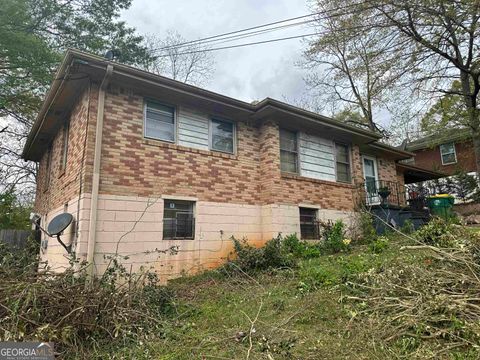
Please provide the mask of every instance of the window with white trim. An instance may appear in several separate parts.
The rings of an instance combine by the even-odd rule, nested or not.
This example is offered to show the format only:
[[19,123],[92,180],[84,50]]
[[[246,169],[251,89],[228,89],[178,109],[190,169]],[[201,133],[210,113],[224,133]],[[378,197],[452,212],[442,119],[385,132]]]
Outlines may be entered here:
[[164,200],[163,234],[163,240],[172,240],[181,239],[190,240],[194,239],[195,227],[195,223],[194,210],[195,202],[180,200]]
[[338,143],[335,143],[336,157],[336,178],[338,182],[350,183],[351,181],[350,164],[349,147],[346,145]]
[[440,149],[442,164],[443,165],[453,164],[457,162],[455,149],[455,145],[453,142],[449,143],[448,143],[440,145]]
[[298,160],[297,137],[297,133],[283,129],[280,129],[280,159],[281,171],[294,173],[298,173]]
[[211,149],[214,150],[229,153],[234,153],[234,139],[235,127],[232,122],[216,119],[211,119]]
[[151,101],[147,101],[145,105],[144,126],[144,135],[149,138],[171,142],[175,142],[175,107],[166,105]]

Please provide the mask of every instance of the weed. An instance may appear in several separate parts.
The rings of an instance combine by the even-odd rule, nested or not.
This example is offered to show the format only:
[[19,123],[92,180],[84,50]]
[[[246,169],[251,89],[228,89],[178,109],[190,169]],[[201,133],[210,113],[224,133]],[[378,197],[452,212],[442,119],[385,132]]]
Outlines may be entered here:
[[323,246],[328,253],[336,253],[348,250],[351,240],[345,238],[345,225],[342,220],[337,220],[333,225],[327,224],[329,225],[324,226],[324,230],[323,234],[324,240]]
[[389,242],[389,238],[385,236],[381,236],[369,243],[369,250],[372,252],[377,254],[382,252],[386,250],[388,246]]
[[247,243],[247,239],[239,240],[233,238],[235,258],[229,261],[225,266],[229,269],[234,270],[237,268],[246,272],[251,272],[273,268],[292,267],[296,265],[296,263],[292,255],[287,252],[283,246],[281,235],[268,241],[264,247],[256,248]]

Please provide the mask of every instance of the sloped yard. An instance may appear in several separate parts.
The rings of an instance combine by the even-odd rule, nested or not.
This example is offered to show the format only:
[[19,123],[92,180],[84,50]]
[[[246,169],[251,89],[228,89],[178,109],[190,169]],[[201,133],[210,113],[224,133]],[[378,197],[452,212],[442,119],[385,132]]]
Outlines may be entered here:
[[[332,227],[323,245],[303,243],[292,237],[274,239],[261,249],[251,248],[240,242],[236,242],[237,259],[220,269],[196,276],[177,279],[165,287],[156,284],[154,277],[133,278],[117,266],[105,277],[86,287],[82,277],[67,275],[50,275],[48,279],[26,271],[26,263],[19,263],[24,267],[0,278],[0,335],[2,340],[48,340],[56,342],[60,358],[176,359],[478,359],[480,355],[480,238],[477,232],[454,224],[435,221],[407,237],[394,232],[385,237],[377,237],[370,233],[358,245],[344,238],[340,227]],[[4,270],[13,264],[12,258],[0,257]],[[125,284],[117,288],[111,285],[120,278]]]

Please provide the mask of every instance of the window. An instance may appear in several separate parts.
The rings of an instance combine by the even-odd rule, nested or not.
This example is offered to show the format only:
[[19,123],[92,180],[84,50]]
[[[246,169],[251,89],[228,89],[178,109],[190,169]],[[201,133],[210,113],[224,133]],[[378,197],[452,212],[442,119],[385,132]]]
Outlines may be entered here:
[[280,129],[280,157],[281,171],[294,173],[298,173],[298,167],[297,138],[297,133],[293,132],[282,129]]
[[335,143],[336,155],[336,177],[337,181],[341,182],[345,182],[347,183],[351,182],[350,168],[349,149],[347,145]]
[[316,209],[300,207],[300,226],[301,238],[302,240],[311,239],[319,239],[319,223],[317,220],[317,211]]
[[45,186],[44,190],[47,190],[49,186],[50,182],[51,174],[51,169],[52,155],[53,147],[52,149],[52,144],[50,144],[47,151],[46,158],[46,167],[45,182]]
[[171,200],[164,200],[164,207],[163,230],[163,240],[182,239],[194,239],[194,227],[195,223],[194,212],[194,202],[189,201]]
[[68,150],[69,132],[69,126],[70,126],[69,122],[66,122],[63,128],[63,143],[62,154],[61,163],[60,165],[62,170],[65,170],[67,163]]
[[150,101],[147,101],[145,107],[145,114],[144,133],[145,137],[161,140],[173,142],[175,141],[175,111],[174,107],[164,105]]
[[225,152],[230,153],[234,153],[234,124],[230,122],[216,119],[211,119],[211,149],[213,150]]
[[455,163],[457,162],[455,149],[455,145],[452,141],[452,143],[449,143],[440,145],[440,151],[441,155],[442,165],[446,165]]

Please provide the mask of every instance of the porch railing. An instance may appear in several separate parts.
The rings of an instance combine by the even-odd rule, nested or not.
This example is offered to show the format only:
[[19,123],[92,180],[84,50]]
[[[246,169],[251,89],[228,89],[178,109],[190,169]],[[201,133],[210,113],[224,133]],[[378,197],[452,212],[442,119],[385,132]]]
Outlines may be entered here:
[[405,191],[398,183],[394,181],[378,180],[369,180],[359,185],[359,191],[361,192],[363,200],[367,206],[378,205],[393,205],[400,206],[405,204]]

